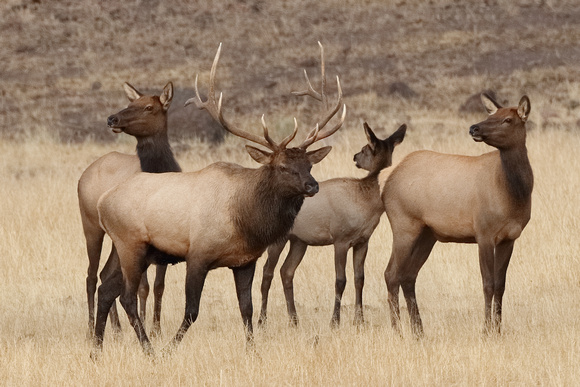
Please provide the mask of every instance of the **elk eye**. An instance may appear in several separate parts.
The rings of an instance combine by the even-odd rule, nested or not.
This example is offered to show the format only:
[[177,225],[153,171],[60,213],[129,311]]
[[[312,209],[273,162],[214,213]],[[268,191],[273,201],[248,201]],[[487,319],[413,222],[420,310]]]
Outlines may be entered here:
[[505,118],[503,122],[505,123],[509,123],[508,124],[512,122],[512,119],[508,117],[509,118]]
[[152,105],[148,105],[144,108],[146,109],[144,110],[149,112],[153,110],[153,106]]
[[299,174],[298,173],[297,171],[290,168],[284,167],[281,168],[282,173],[289,175],[295,176]]

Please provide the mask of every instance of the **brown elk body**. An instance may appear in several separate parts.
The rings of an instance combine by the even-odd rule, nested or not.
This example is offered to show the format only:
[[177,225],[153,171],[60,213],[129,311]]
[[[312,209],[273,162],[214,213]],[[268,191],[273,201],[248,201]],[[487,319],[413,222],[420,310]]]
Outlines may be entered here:
[[[251,287],[255,269],[255,262],[268,246],[288,233],[306,196],[311,196],[318,192],[318,184],[310,173],[312,165],[322,160],[332,147],[325,147],[307,153],[306,148],[315,142],[332,134],[341,127],[345,116],[332,128],[323,131],[318,125],[298,148],[285,148],[296,135],[296,131],[278,144],[271,139],[263,120],[264,138],[237,129],[223,118],[221,110],[221,97],[217,102],[214,88],[215,72],[220,53],[218,49],[211,71],[209,99],[202,103],[196,88],[197,97],[185,103],[195,102],[198,107],[205,109],[231,133],[271,149],[271,153],[251,146],[245,146],[252,158],[264,166],[257,169],[245,168],[234,164],[218,162],[196,172],[177,174],[140,174],[104,194],[98,204],[101,225],[111,237],[118,251],[121,269],[103,282],[99,289],[94,355],[101,350],[107,314],[111,302],[121,293],[121,302],[145,352],[152,353],[151,345],[137,313],[136,294],[140,276],[150,263],[160,263],[158,253],[163,252],[162,263],[187,262],[185,317],[170,347],[176,346],[197,317],[202,289],[208,271],[220,267],[230,267],[233,271],[239,304],[248,343],[252,340],[252,311]],[[342,99],[339,83],[339,98],[336,106],[327,117],[326,122],[339,110]]]
[[[94,299],[98,281],[97,276],[104,234],[99,222],[97,207],[97,201],[103,193],[142,171],[155,173],[164,172],[177,172],[181,170],[173,155],[167,136],[167,111],[173,98],[173,87],[171,81],[165,87],[161,96],[144,95],[127,83],[123,85],[130,102],[129,106],[108,118],[108,125],[117,133],[123,132],[135,137],[137,141],[137,156],[113,152],[104,155],[91,164],[83,173],[78,182],[78,197],[89,262],[86,284],[89,314],[89,336],[92,336],[94,329]],[[154,287],[155,307],[153,331],[159,333],[160,326],[159,321],[166,266],[158,266]],[[146,273],[144,274],[140,288],[140,307],[143,320],[145,319],[146,300],[149,290]],[[114,245],[101,275],[103,279],[117,259],[116,251]],[[112,324],[117,329],[121,329],[114,304],[111,313]]]
[[481,98],[490,115],[486,120],[470,127],[470,133],[475,141],[481,141],[499,149],[476,157],[435,153],[430,151],[419,151],[409,154],[393,171],[387,180],[382,194],[393,235],[393,244],[391,257],[385,273],[392,323],[395,328],[399,329],[399,286],[403,289],[414,334],[424,333],[415,294],[415,283],[418,272],[427,259],[436,241],[478,244],[485,305],[485,332],[500,331],[502,311],[502,299],[505,289],[506,273],[515,242],[530,219],[533,182],[533,172],[527,155],[525,126],[530,110],[529,97],[524,96],[517,107],[504,108],[484,93]]
[[268,248],[268,257],[263,269],[263,277],[261,286],[262,302],[259,324],[266,323],[268,295],[275,268],[281,253],[288,240],[290,244],[289,252],[280,271],[290,320],[292,324],[298,324],[298,319],[294,299],[293,280],[296,269],[302,260],[308,246],[321,246],[334,245],[334,255],[336,279],[335,284],[335,303],[331,323],[334,327],[339,324],[341,301],[346,284],[345,272],[348,249],[353,248],[353,263],[356,294],[355,307],[355,324],[363,323],[362,295],[364,283],[364,264],[368,248],[368,243],[384,212],[384,207],[381,199],[378,178],[380,172],[391,165],[394,148],[404,140],[406,125],[402,126],[387,139],[381,140],[377,138],[365,121],[364,126],[368,142],[354,158],[357,167],[369,171],[368,175],[363,179],[349,178],[335,178],[321,182],[318,195],[306,199],[295,221],[291,232],[286,238]]

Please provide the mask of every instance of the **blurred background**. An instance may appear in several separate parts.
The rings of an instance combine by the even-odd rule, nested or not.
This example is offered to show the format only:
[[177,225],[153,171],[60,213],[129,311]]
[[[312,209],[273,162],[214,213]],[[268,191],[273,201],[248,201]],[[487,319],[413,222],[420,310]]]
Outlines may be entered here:
[[[169,80],[175,84],[175,97],[170,114],[170,134],[173,144],[193,137],[219,145],[225,133],[193,105],[183,109],[183,102],[192,96],[195,74],[200,73],[200,89],[206,91],[207,76],[219,42],[224,42],[218,73],[218,90],[223,91],[226,116],[259,130],[258,117],[265,112],[267,120],[289,132],[293,115],[305,125],[313,125],[321,108],[305,98],[293,97],[289,91],[304,88],[302,69],[306,69],[315,84],[319,82],[319,54],[317,40],[324,44],[330,95],[335,92],[334,76],[340,75],[348,111],[344,132],[366,120],[380,129],[407,122],[411,130],[447,130],[446,117],[484,112],[476,95],[484,90],[493,90],[500,102],[516,104],[523,93],[531,95],[534,127],[574,130],[580,128],[580,7],[577,1],[521,0],[512,1],[490,0],[469,2],[452,0],[365,0],[279,1],[245,0],[189,1],[136,0],[124,2],[109,0],[4,0],[0,6],[0,137],[22,139],[41,132],[67,143],[88,141],[111,142],[118,138],[106,128],[106,117],[127,105],[121,84],[127,81],[142,91],[159,93]],[[429,118],[420,117],[428,110]]]

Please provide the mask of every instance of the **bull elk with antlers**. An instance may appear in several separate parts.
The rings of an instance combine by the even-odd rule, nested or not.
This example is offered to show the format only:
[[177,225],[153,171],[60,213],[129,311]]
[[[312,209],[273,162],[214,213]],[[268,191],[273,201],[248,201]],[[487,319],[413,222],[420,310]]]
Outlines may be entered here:
[[187,266],[186,283],[186,302],[184,319],[170,346],[176,347],[198,315],[201,294],[208,271],[220,267],[228,267],[232,269],[247,342],[252,340],[252,308],[251,289],[256,261],[270,244],[285,236],[291,228],[306,196],[312,196],[318,192],[318,184],[310,173],[312,165],[321,161],[332,148],[327,146],[314,151],[305,150],[314,143],[335,133],[343,125],[346,108],[337,124],[327,130],[323,128],[339,110],[342,104],[342,95],[337,77],[339,95],[335,106],[297,148],[286,148],[298,132],[296,121],[293,133],[279,143],[272,140],[262,116],[263,137],[246,132],[233,125],[223,117],[221,106],[222,97],[215,99],[215,75],[221,49],[220,44],[211,69],[208,99],[203,102],[199,96],[196,77],[196,97],[189,100],[185,104],[195,103],[199,108],[204,109],[230,133],[266,147],[268,151],[245,145],[252,159],[264,165],[256,170],[229,163],[219,162],[192,173],[140,174],[114,188],[101,197],[98,204],[101,225],[113,240],[118,251],[121,270],[104,281],[99,290],[94,356],[101,350],[107,314],[112,301],[121,293],[121,302],[145,352],[153,354],[152,347],[137,313],[136,294],[141,275],[149,264],[185,261]]
[[[167,137],[167,113],[173,98],[173,86],[170,81],[164,88],[160,96],[143,94],[128,83],[124,83],[124,90],[130,102],[128,107],[115,114],[108,117],[108,126],[116,133],[125,133],[137,138],[137,156],[113,152],[104,155],[91,164],[82,174],[78,183],[78,195],[81,217],[89,261],[86,283],[89,317],[88,325],[89,327],[88,336],[92,337],[94,330],[94,300],[97,287],[97,275],[104,236],[104,232],[100,226],[97,208],[97,201],[103,193],[141,171],[154,173],[167,172],[179,172],[181,169],[174,157]],[[158,334],[160,329],[161,298],[163,294],[166,265],[158,265],[154,287],[155,300],[153,332]],[[139,290],[141,319],[145,320],[146,301],[150,288],[144,272]],[[108,262],[100,275],[105,278],[117,259],[115,247],[113,246]],[[115,305],[111,309],[112,324],[116,329],[121,329]]]
[[516,107],[504,108],[487,94],[482,94],[482,100],[490,116],[484,121],[470,127],[470,134],[476,142],[483,142],[498,149],[476,157],[435,153],[430,151],[419,151],[409,154],[393,171],[386,182],[382,194],[393,235],[392,254],[385,272],[392,325],[398,330],[400,322],[399,301],[399,287],[403,288],[413,332],[422,336],[423,329],[415,294],[415,283],[419,271],[427,259],[436,242],[477,243],[479,248],[479,261],[482,279],[485,305],[485,332],[500,331],[502,312],[502,300],[505,289],[506,274],[515,242],[530,219],[533,175],[526,148],[526,123],[530,110],[530,100],[524,95]]
[[[267,260],[263,268],[263,275],[261,287],[262,303],[258,324],[265,324],[267,317],[268,296],[275,268],[286,242],[290,241],[289,251],[280,271],[290,321],[294,326],[299,322],[294,300],[293,280],[296,269],[301,262],[308,246],[319,246],[334,245],[335,275],[335,300],[331,326],[339,326],[341,301],[346,284],[345,270],[348,250],[352,247],[356,295],[355,302],[355,324],[363,323],[362,294],[364,283],[364,264],[367,252],[369,239],[377,226],[384,209],[380,196],[378,178],[380,171],[392,164],[392,154],[396,145],[402,142],[406,131],[406,125],[402,126],[386,140],[379,140],[365,121],[364,128],[369,143],[353,157],[357,167],[370,171],[364,179],[346,178],[335,178],[320,183],[320,191],[316,196],[306,199],[295,221],[293,229],[287,237],[269,247]],[[321,93],[317,92],[312,85],[305,70],[307,90],[293,93],[298,96],[310,96],[326,105],[325,90],[326,84],[324,54],[323,46],[319,42],[321,53]]]

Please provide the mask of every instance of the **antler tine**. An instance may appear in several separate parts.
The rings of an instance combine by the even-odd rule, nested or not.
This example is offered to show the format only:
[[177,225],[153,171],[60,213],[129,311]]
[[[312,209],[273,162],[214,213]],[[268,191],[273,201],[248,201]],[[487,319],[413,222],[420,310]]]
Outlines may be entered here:
[[324,50],[322,45],[319,40],[318,42],[321,52],[321,92],[319,93],[314,89],[311,83],[307,73],[306,69],[303,70],[305,79],[307,84],[307,90],[302,91],[292,92],[293,95],[298,96],[303,96],[307,95],[312,97],[317,100],[323,102],[326,109],[328,106],[327,98],[325,94],[326,82],[325,69],[324,54]]
[[325,92],[326,86],[325,64],[324,55],[324,50],[323,46],[319,40],[318,43],[320,48],[321,56],[321,91],[322,101],[326,109],[327,107],[328,109],[328,98]]
[[319,126],[320,125],[316,124],[315,128],[312,130],[304,141],[299,147],[299,148],[304,149],[311,145],[316,141],[317,141],[317,137],[319,132]]
[[[317,141],[321,140],[330,136],[343,126],[346,115],[346,104],[342,104],[342,88],[341,87],[339,78],[337,75],[337,84],[338,94],[337,101],[334,107],[321,122],[317,123],[315,128],[303,143],[298,147],[305,149],[312,144]],[[328,130],[320,132],[336,114],[342,105],[343,107],[343,112],[339,121],[335,126]],[[311,135],[316,132],[315,136]]]
[[[330,120],[336,115],[342,104],[342,91],[339,78],[337,75],[337,82],[338,96],[336,104],[333,107],[322,120],[318,122],[315,128],[308,136],[304,142],[299,146],[304,149],[313,143],[329,136],[336,132],[342,125],[345,119],[346,107],[344,107],[344,111],[341,119],[339,123],[329,130],[323,130]],[[293,92],[294,95],[301,96],[308,95],[324,103],[324,108],[328,111],[328,97],[326,94],[326,75],[325,70],[324,47],[319,40],[321,68],[321,89],[319,93],[314,90],[305,69],[304,72],[307,84],[307,90],[299,92]]]
[[321,122],[319,122],[321,129],[325,127],[325,126],[330,120],[338,111],[339,110],[342,103],[343,96],[342,89],[340,83],[339,77],[338,76],[336,77],[337,81],[337,90],[338,94],[337,101],[334,107]]
[[[236,136],[243,138],[263,146],[273,151],[278,149],[277,145],[268,137],[263,138],[259,136],[249,133],[238,128],[226,121],[221,111],[222,101],[222,93],[220,93],[219,101],[216,104],[215,89],[215,78],[217,66],[221,52],[222,43],[220,43],[210,71],[210,78],[208,94],[208,99],[205,101],[202,100],[199,93],[197,83],[198,77],[196,74],[195,85],[195,89],[196,97],[187,100],[184,106],[194,103],[200,109],[204,109],[211,115],[213,119],[220,123],[224,129]],[[267,128],[264,133],[267,137]]]
[[[201,98],[198,88],[198,74],[196,74],[195,81],[195,91],[196,97],[189,99],[185,102],[184,106],[188,106],[189,104],[194,103],[200,109],[205,109],[215,119],[219,122],[219,109],[216,109],[215,92],[215,75],[218,61],[221,54],[222,43],[220,43],[217,51],[213,61],[210,73],[210,81],[208,93],[208,99],[204,102]],[[221,100],[221,93],[220,98]]]
[[322,95],[315,90],[312,85],[308,76],[306,69],[303,70],[305,79],[307,84],[307,90],[301,91],[295,91],[291,92],[293,95],[298,96],[303,96],[307,95],[312,97],[319,101],[323,101]]
[[263,129],[264,135],[265,140],[272,146],[277,148],[279,147],[272,139],[269,135],[267,126],[265,121],[264,114],[261,117],[261,121]]
[[343,104],[343,112],[339,121],[332,129],[324,131],[323,133],[318,135],[316,139],[316,141],[317,141],[321,140],[330,136],[340,129],[342,126],[345,120],[346,114],[346,104]]
[[282,140],[279,146],[283,149],[294,139],[297,133],[298,126],[296,118],[294,116],[294,122],[295,124],[293,132],[288,136],[284,139]]

